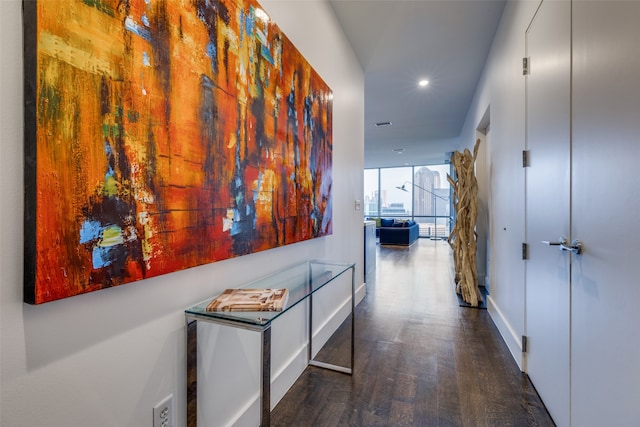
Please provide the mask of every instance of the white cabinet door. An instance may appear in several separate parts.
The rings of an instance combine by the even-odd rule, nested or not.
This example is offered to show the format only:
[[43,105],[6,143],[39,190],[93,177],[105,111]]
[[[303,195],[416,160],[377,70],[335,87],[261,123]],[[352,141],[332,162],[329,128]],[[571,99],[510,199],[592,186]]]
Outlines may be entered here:
[[572,420],[574,426],[640,426],[640,343],[637,332],[640,327],[640,27],[640,1],[573,1],[573,161],[572,188],[573,236],[584,241],[584,254],[574,258],[572,266]]
[[528,374],[557,425],[561,427],[570,426],[570,271],[571,253],[559,250],[559,246],[545,245],[543,241],[558,241],[561,236],[570,237],[571,145],[570,127],[571,123],[570,95],[571,61],[571,4],[567,1],[545,1],[541,5],[526,33],[526,53],[529,63],[529,73],[526,77],[526,145],[529,152],[529,166],[525,170],[525,211],[526,237],[529,247],[529,256],[525,268],[525,326],[528,343],[525,363]]

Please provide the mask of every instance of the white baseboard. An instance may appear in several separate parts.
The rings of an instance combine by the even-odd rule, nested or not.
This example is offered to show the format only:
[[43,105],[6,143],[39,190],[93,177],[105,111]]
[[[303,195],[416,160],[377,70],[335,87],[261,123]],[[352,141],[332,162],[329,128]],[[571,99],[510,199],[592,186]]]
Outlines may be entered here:
[[363,300],[366,295],[366,283],[363,283],[356,287],[356,306]]
[[512,356],[521,370],[521,371],[525,371],[525,364],[522,349],[521,337],[517,334],[493,299],[488,294],[487,299],[487,305],[488,311],[494,323],[498,329]]

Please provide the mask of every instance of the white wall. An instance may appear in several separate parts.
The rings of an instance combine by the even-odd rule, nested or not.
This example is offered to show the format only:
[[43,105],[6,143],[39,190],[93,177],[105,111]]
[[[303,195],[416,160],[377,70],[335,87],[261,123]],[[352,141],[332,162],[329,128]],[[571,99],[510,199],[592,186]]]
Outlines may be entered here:
[[[293,263],[310,258],[325,258],[358,262],[356,283],[363,284],[363,228],[361,211],[354,211],[354,199],[361,199],[364,137],[364,75],[325,1],[265,1],[263,6],[334,91],[333,137],[334,145],[333,180],[334,235],[328,237],[194,268],[156,278],[37,306],[22,304],[23,192],[22,36],[21,1],[3,0],[0,4],[0,145],[0,193],[3,204],[0,213],[0,339],[1,385],[0,425],[9,427],[56,426],[93,426],[143,427],[152,425],[152,407],[169,393],[173,393],[176,401],[176,426],[185,426],[186,379],[184,308],[206,298],[224,287],[236,286]],[[245,360],[233,359],[218,381],[222,384],[230,384],[236,372],[246,371]],[[243,342],[246,361],[258,363],[250,338]],[[243,416],[242,402],[234,402],[238,407],[231,410],[234,416]],[[295,378],[300,368],[293,364],[286,376]],[[274,337],[275,354],[279,354],[281,342]],[[304,322],[303,312],[290,323]],[[287,324],[277,326],[286,332]]]
[[488,304],[490,313],[518,364],[522,369],[521,337],[524,333],[524,263],[521,258],[521,245],[524,240],[524,174],[521,161],[525,134],[525,79],[522,73],[522,59],[525,53],[525,31],[539,3],[537,0],[508,1],[480,82],[461,134],[461,148],[472,147],[477,137],[477,128],[482,123],[485,112],[490,108],[490,144],[486,148],[486,163],[477,165],[488,178],[487,194],[482,196],[488,200],[490,243],[490,294]]

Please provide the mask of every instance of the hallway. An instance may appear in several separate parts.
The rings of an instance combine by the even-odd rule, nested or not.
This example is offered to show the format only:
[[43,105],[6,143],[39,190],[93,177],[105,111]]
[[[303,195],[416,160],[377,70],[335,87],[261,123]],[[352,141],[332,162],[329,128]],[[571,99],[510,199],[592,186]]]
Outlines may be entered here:
[[[450,267],[450,250],[446,242],[421,239],[409,249],[377,247],[376,280],[367,284],[367,296],[356,309],[355,370],[353,377],[309,366],[272,412],[272,426],[550,426],[554,425],[529,381],[513,360],[486,310],[459,308],[453,288]],[[349,324],[342,327],[323,350],[319,358],[348,365]]]

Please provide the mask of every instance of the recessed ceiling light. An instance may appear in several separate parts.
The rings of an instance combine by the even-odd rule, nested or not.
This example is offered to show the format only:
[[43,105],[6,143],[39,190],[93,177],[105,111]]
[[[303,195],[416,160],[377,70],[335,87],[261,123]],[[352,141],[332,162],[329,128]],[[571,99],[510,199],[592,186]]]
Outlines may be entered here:
[[421,87],[425,87],[429,85],[429,81],[425,79],[418,81],[418,85]]
[[393,151],[398,154],[400,154],[404,153],[405,149],[403,148],[394,148]]
[[384,122],[379,122],[375,123],[375,126],[378,127],[388,126],[392,125],[392,122],[390,121],[386,121]]

